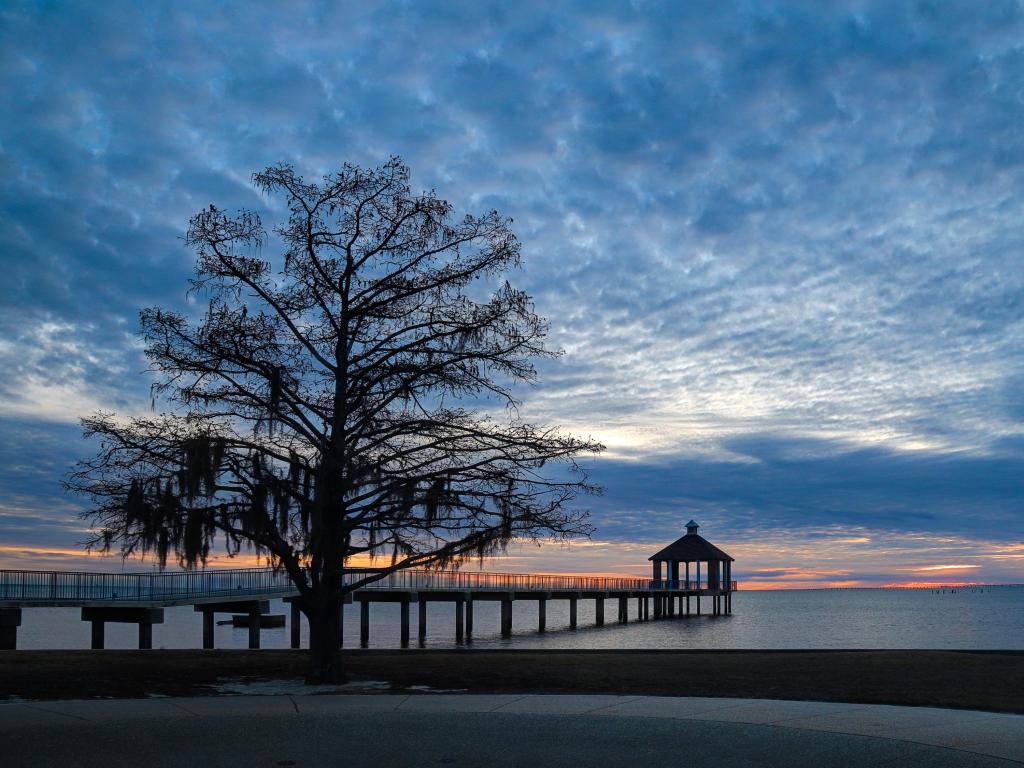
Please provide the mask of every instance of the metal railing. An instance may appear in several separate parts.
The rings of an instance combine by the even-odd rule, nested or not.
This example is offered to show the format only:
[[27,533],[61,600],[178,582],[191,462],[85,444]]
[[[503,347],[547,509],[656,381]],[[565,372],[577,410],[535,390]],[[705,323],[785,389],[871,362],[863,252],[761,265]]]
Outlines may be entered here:
[[89,602],[170,602],[222,597],[229,598],[253,595],[269,596],[294,594],[296,589],[287,574],[269,569],[232,569],[228,570],[190,571],[174,573],[92,573],[49,571],[0,571],[0,601],[66,603],[76,605]]
[[713,589],[728,589],[732,591],[737,591],[737,582],[734,580],[729,582],[721,581],[714,583],[704,580],[699,581],[693,580],[653,580],[649,582],[649,588],[654,590],[677,591],[695,591]]
[[370,589],[446,590],[505,591],[597,591],[622,590],[648,590],[652,582],[648,579],[636,577],[596,577],[561,575],[501,573],[493,572],[430,571],[409,570],[395,572],[362,588]]
[[[254,568],[160,573],[107,573],[0,570],[0,602],[30,603],[39,602],[74,605],[90,603],[133,602],[175,603],[194,600],[263,598],[294,595],[297,590],[286,572],[265,568]],[[406,570],[393,572],[358,589],[424,590],[525,591],[603,591],[708,590],[708,581],[657,581],[635,577],[593,577],[585,576],[483,572]],[[375,569],[346,569],[343,573],[344,583],[351,584],[379,571]],[[736,590],[736,582],[731,582],[730,588]]]

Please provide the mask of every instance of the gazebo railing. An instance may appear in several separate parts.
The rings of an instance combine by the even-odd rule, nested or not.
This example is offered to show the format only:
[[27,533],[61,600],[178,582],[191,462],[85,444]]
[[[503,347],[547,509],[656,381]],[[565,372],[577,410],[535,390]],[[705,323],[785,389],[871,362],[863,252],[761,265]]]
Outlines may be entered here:
[[737,591],[737,581],[734,580],[729,582],[720,581],[716,584],[712,584],[706,580],[697,581],[693,580],[650,580],[648,589],[657,590],[680,591],[695,591],[711,589],[728,589],[731,591]]

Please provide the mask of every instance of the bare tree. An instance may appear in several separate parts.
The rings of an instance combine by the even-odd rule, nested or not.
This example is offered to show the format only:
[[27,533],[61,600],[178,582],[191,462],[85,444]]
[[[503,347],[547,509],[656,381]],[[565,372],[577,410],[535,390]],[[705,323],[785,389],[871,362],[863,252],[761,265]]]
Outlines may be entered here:
[[[194,322],[178,313],[155,308],[141,312],[142,334],[156,379],[154,394],[172,402],[171,413],[123,420],[104,412],[82,420],[86,435],[100,437],[99,451],[70,474],[67,487],[89,496],[93,547],[155,557],[163,567],[172,553],[183,567],[201,566],[220,541],[233,553],[245,543],[291,576],[310,626],[311,681],[343,680],[339,643],[340,613],[345,593],[402,568],[447,566],[496,552],[518,537],[572,537],[590,533],[585,514],[569,505],[582,492],[595,492],[575,457],[603,450],[600,444],[520,421],[511,387],[535,380],[534,359],[554,355],[542,345],[548,327],[527,296],[503,279],[519,263],[520,247],[506,220],[495,212],[454,220],[451,205],[431,194],[411,195],[408,168],[397,157],[375,170],[348,165],[319,184],[307,183],[287,165],[272,167],[252,177],[260,191],[286,200],[289,218],[268,236],[257,213],[244,211],[233,217],[212,206],[191,218],[186,241],[198,254],[193,292],[209,301],[204,318]],[[351,557],[368,554],[384,563],[376,573],[343,582],[342,567]],[[561,464],[554,478],[542,469],[548,463]],[[459,405],[469,399],[478,410]]]

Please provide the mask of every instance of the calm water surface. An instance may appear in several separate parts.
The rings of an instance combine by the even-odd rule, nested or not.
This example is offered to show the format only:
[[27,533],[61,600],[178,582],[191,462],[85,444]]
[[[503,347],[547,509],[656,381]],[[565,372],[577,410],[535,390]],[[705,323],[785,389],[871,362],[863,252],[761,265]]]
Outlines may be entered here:
[[[499,603],[475,603],[473,647],[603,649],[913,648],[932,649],[1024,649],[1024,587],[985,587],[952,591],[867,589],[736,592],[733,599],[734,615],[717,618],[703,617],[635,623],[637,600],[630,600],[630,624],[616,625],[617,600],[606,601],[604,628],[593,627],[594,601],[579,601],[579,629],[568,630],[568,602],[551,599],[547,605],[547,633],[537,634],[537,604],[533,601],[514,602],[514,636],[504,640],[499,633]],[[89,648],[90,624],[80,621],[80,609],[26,608],[18,635],[18,648]],[[165,624],[154,626],[154,648],[197,648],[201,646],[201,616],[190,607],[165,608]],[[399,647],[399,608],[396,604],[378,603],[371,606],[371,647]],[[453,604],[429,603],[426,647],[455,647]],[[127,624],[106,624],[107,648],[137,648],[137,627]],[[248,630],[218,625],[215,638],[218,648],[245,648]],[[358,643],[358,605],[349,605],[345,612],[345,642],[352,647]],[[288,629],[262,631],[263,648],[288,648]],[[271,612],[288,614],[288,606],[272,600]],[[416,605],[411,610],[413,645],[416,637]],[[303,621],[302,643],[308,643]]]

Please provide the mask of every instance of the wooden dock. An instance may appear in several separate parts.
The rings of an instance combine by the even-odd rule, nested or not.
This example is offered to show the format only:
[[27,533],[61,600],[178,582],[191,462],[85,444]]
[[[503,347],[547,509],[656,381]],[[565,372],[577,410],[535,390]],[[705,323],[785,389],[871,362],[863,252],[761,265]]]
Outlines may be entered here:
[[[139,626],[139,648],[152,648],[152,625],[163,623],[165,607],[190,605],[203,614],[203,648],[212,648],[216,613],[249,614],[249,647],[259,648],[260,615],[268,613],[270,599],[282,598],[291,604],[291,647],[299,647],[301,612],[297,601],[298,591],[285,573],[266,568],[163,573],[125,573],[119,574],[0,570],[0,649],[14,649],[24,607],[81,607],[83,620],[92,622],[92,648],[103,648],[105,622],[131,622]],[[568,600],[571,629],[577,628],[577,607],[579,600],[595,600],[595,623],[603,626],[606,600],[617,600],[617,623],[630,622],[630,602],[635,601],[635,621],[675,617],[701,613],[701,598],[711,599],[710,615],[731,614],[731,597],[737,582],[715,578],[705,581],[593,577],[481,572],[408,570],[395,572],[353,591],[349,596],[360,605],[360,646],[368,646],[371,604],[378,602],[399,603],[401,612],[401,646],[409,646],[411,604],[418,607],[418,638],[422,642],[426,635],[428,602],[452,602],[457,643],[469,640],[473,633],[473,605],[480,601],[500,601],[500,632],[506,637],[512,634],[512,605],[515,600],[529,600],[537,603],[537,631],[545,632],[548,600]],[[344,576],[351,584],[366,577],[368,569],[346,569]]]

